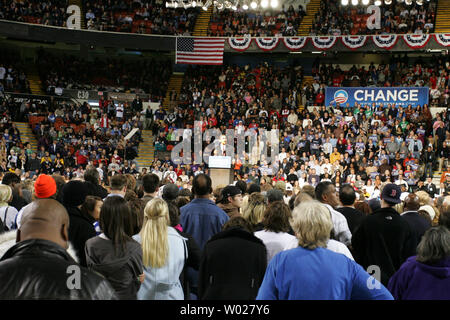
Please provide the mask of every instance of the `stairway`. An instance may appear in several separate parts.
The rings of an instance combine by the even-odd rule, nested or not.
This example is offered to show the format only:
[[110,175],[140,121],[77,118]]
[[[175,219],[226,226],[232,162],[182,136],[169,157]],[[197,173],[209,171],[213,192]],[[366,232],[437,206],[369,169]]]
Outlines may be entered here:
[[14,122],[20,133],[21,139],[24,145],[28,142],[30,142],[31,148],[34,152],[37,152],[37,146],[38,144],[36,139],[28,123],[24,122]]
[[320,7],[321,0],[310,0],[306,7],[306,14],[303,18],[302,22],[300,24],[297,35],[300,36],[308,36],[314,20],[315,14],[319,11]]
[[[308,76],[304,75],[302,83],[301,86],[302,90],[308,83],[311,84],[314,82],[314,78],[312,76]],[[299,113],[303,111],[305,107],[305,106],[301,104],[301,105],[298,106],[297,110]]]
[[152,132],[151,130],[143,130],[142,133],[142,137],[144,141],[139,144],[138,156],[135,160],[138,164],[139,168],[148,167],[150,167],[154,159],[155,150],[154,145],[154,141],[153,137]]
[[181,89],[184,77],[184,73],[180,73],[174,72],[171,77],[169,81],[168,88],[166,92],[166,95],[163,101],[163,108],[168,111],[170,104],[170,97],[173,90],[175,90],[177,94],[177,96],[179,96]]
[[29,74],[27,74],[27,78],[29,82],[30,87],[32,95],[44,95],[45,93],[42,88],[42,83],[38,74],[36,70],[33,70],[31,69]]
[[213,6],[209,6],[207,11],[201,9],[201,13],[197,16],[196,22],[194,27],[193,36],[207,36],[207,32],[209,27],[209,23],[213,12]]
[[77,5],[80,9],[81,13],[81,29],[86,29],[85,14],[86,14],[84,9],[83,2],[82,0],[69,0],[68,3],[68,5]]
[[439,0],[437,4],[436,16],[435,27],[435,33],[446,33],[450,32],[450,0]]
[[304,76],[303,78],[302,85],[302,89],[306,84],[310,83],[308,84],[312,84],[314,82],[314,78],[311,76]]

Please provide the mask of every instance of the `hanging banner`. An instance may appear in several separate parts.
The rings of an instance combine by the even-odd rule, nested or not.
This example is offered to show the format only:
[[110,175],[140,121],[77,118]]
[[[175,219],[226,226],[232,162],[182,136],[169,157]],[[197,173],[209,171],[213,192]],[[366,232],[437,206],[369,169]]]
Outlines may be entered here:
[[443,46],[450,46],[450,34],[434,34],[436,42]]
[[228,38],[228,43],[232,49],[242,52],[248,49],[251,43],[252,39],[251,37],[244,37],[242,38]]
[[306,37],[284,37],[283,40],[284,45],[291,51],[299,50],[300,49],[304,47],[306,43],[308,38]]
[[279,37],[276,37],[272,38],[255,38],[256,43],[258,47],[264,51],[270,51],[276,48],[279,42],[280,38]]
[[317,37],[311,37],[314,47],[318,49],[323,50],[329,49],[334,46],[335,42],[336,44],[337,37],[333,36],[324,37],[320,36],[315,36]]
[[429,87],[326,87],[325,92],[325,106],[334,106],[338,105],[346,107],[348,103],[351,108],[357,103],[364,105],[370,105],[374,103],[378,106],[387,106],[390,104],[394,104],[398,107],[399,106],[406,107],[411,104],[413,108],[429,103]]
[[430,39],[430,35],[428,34],[407,34],[403,36],[403,38],[405,42],[410,48],[415,49],[420,49],[424,47],[428,42]]
[[380,47],[378,48],[383,48],[388,50],[395,46],[398,40],[398,36],[396,35],[376,35],[371,37],[376,46]]
[[367,40],[367,36],[342,36],[341,39],[342,43],[347,47],[353,50],[361,47],[364,46]]

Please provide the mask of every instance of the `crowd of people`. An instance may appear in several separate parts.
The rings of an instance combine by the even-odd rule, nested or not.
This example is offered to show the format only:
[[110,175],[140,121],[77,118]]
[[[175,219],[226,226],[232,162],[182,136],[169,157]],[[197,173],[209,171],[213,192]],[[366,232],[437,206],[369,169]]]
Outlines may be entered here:
[[321,1],[319,10],[316,14],[310,31],[310,35],[354,35],[377,34],[403,34],[407,33],[422,34],[430,34],[434,32],[437,1],[424,1],[420,4],[414,1],[409,5],[402,1],[394,1],[390,4],[383,3],[379,6],[381,13],[380,25],[379,28],[368,28],[366,19],[374,13],[367,13],[367,6],[361,4],[356,6],[350,5],[343,6],[340,0]]
[[17,52],[8,50],[0,50],[0,93],[5,92],[13,92],[30,93],[30,87],[25,72],[26,69],[22,62],[18,57]]
[[69,16],[66,12],[68,5],[68,0],[49,0],[45,1],[27,0],[23,1],[3,0],[0,3],[0,19],[12,20],[14,21],[32,23],[41,24],[50,26],[67,27],[67,20]]
[[[0,280],[9,283],[0,288],[0,297],[4,299],[29,299],[212,300],[299,300],[303,299],[374,300],[449,299],[450,196],[437,197],[434,201],[425,191],[411,192],[404,198],[398,184],[383,183],[380,200],[368,200],[351,185],[345,184],[337,191],[333,183],[323,180],[316,186],[306,185],[296,193],[288,192],[280,181],[276,185],[240,182],[213,188],[211,178],[205,174],[197,174],[186,188],[162,181],[154,174],[117,174],[106,184],[101,180],[98,168],[90,164],[83,175],[67,180],[57,173],[49,175],[42,173],[29,185],[13,172],[4,173],[0,187]],[[68,266],[82,270],[82,287],[68,280]],[[34,273],[25,272],[32,267]]]
[[[288,182],[292,188],[301,188],[306,184],[315,185],[323,180],[330,180],[338,187],[343,183],[349,183],[365,193],[370,198],[379,198],[381,183],[388,181],[404,186],[406,192],[432,185],[434,171],[443,172],[447,167],[450,148],[449,115],[448,109],[432,115],[430,107],[426,105],[415,108],[391,105],[386,107],[361,103],[354,106],[324,106],[325,79],[332,79],[332,67],[323,66],[317,69],[315,83],[302,88],[301,71],[293,72],[295,68],[281,69],[262,64],[253,68],[232,66],[216,67],[203,67],[188,70],[180,98],[185,101],[172,110],[166,111],[162,107],[154,112],[152,127],[155,137],[155,149],[159,151],[151,170],[161,177],[170,176],[173,182],[183,180],[181,176],[204,172],[207,168],[201,165],[167,163],[164,158],[181,139],[174,135],[175,129],[192,129],[197,124],[201,129],[218,128],[224,135],[226,129],[234,129],[239,132],[249,129],[279,129],[279,154],[276,162],[269,164],[258,158],[265,146],[258,142],[251,151],[247,140],[245,159],[235,156],[232,163],[236,180],[255,181],[272,184],[280,180]],[[438,58],[433,69],[418,63],[415,68],[421,68],[421,78],[431,82],[431,91],[436,90],[438,81],[444,84],[448,81],[444,58]],[[407,65],[395,62],[388,66],[403,68],[412,79],[419,79]],[[450,190],[443,178],[440,185],[434,187],[444,194]],[[373,74],[375,67],[369,72],[354,70],[362,80]],[[212,140],[203,142],[203,149],[209,144]],[[432,105],[446,106],[433,101]],[[346,75],[354,77],[352,70]]]
[[171,60],[139,59],[136,60],[94,58],[92,61],[75,56],[69,55],[58,55],[45,51],[40,51],[38,55],[39,65],[39,71],[42,83],[48,95],[61,95],[64,89],[71,89],[118,92],[145,93],[152,95],[152,100],[157,101],[163,98],[167,89],[169,79],[172,73],[172,64]]
[[[168,35],[182,35],[187,36],[192,35],[196,19],[201,8],[166,8],[165,1],[155,0],[134,1],[130,0],[115,0],[111,1],[97,0],[95,1],[82,1],[82,11],[86,29],[92,30],[149,34]],[[69,1],[63,0],[38,1],[32,0],[20,1],[2,0],[0,4],[0,19],[62,27],[67,27]]]
[[274,36],[296,36],[297,32],[302,19],[306,13],[300,4],[297,12],[291,4],[287,9],[283,3],[281,11],[273,9],[264,12],[260,11],[256,12],[244,10],[240,8],[237,10],[222,10],[214,9],[210,23],[208,33],[211,36],[224,36],[228,37],[247,36],[253,37]]
[[420,57],[416,59],[401,55],[397,57],[391,57],[389,61],[378,64],[371,63],[367,67],[363,65],[358,67],[354,65],[347,70],[342,70],[340,65],[335,65],[320,61],[320,58],[314,62],[312,69],[312,75],[315,82],[305,87],[305,94],[302,102],[306,105],[324,105],[324,99],[325,87],[429,87],[429,95],[430,107],[446,107],[449,105],[450,91],[449,87],[450,83],[449,76],[450,68],[448,56],[435,56],[427,59]]
[[121,32],[166,35],[181,35],[188,36],[192,35],[196,19],[200,11],[200,8],[167,8],[165,2],[160,0],[129,1],[109,1],[97,0],[95,1],[83,1],[86,19],[86,23],[87,29],[92,30]]
[[[58,174],[69,180],[83,175],[87,166],[92,165],[97,167],[103,182],[108,183],[113,176],[120,173],[138,174],[138,163],[134,160],[138,155],[138,148],[142,138],[143,122],[139,113],[142,111],[142,100],[136,99],[128,106],[105,98],[98,109],[91,108],[87,102],[81,105],[68,101],[52,101],[47,104],[42,104],[31,102],[14,103],[11,99],[0,98],[0,103],[3,120],[1,129],[2,135],[2,142],[0,174],[3,175],[9,172],[15,172],[21,180],[33,182],[40,173],[53,174]],[[30,143],[22,142],[19,131],[13,122],[19,120],[28,121],[36,138],[38,150],[32,150]],[[124,139],[135,127],[140,129],[130,139]],[[24,119],[20,119],[20,115],[27,115]]]

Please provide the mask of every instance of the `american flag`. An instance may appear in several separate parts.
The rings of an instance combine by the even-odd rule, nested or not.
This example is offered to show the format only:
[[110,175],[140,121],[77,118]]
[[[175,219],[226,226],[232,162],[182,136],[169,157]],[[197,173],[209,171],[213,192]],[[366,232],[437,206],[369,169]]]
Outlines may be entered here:
[[191,38],[177,37],[176,42],[176,64],[192,64],[215,65],[223,65],[223,56],[225,39],[215,38]]

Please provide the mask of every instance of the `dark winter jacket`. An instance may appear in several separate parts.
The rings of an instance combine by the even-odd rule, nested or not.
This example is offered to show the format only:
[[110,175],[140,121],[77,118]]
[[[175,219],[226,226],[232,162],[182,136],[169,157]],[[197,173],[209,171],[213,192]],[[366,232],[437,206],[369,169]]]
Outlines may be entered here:
[[69,230],[69,240],[73,245],[75,249],[80,265],[87,267],[86,261],[85,250],[85,245],[87,240],[96,236],[96,232],[93,224],[95,221],[93,217],[85,215],[76,207],[66,207],[70,219]]
[[228,299],[247,300],[252,300],[256,298],[260,286],[264,277],[267,261],[267,255],[265,246],[263,242],[252,234],[240,228],[232,228],[214,235],[205,246],[199,272],[199,299],[206,300],[224,300]]
[[[6,252],[0,260],[0,294],[0,299],[44,299],[67,300],[71,299],[90,300],[107,300],[116,299],[114,291],[110,285],[103,277],[80,266],[73,260],[64,248],[50,241],[39,239],[31,239],[17,243]],[[80,280],[76,280],[77,267],[80,276]],[[70,289],[68,284],[74,285]],[[73,276],[73,280],[69,277]]]
[[414,236],[410,227],[406,221],[402,219],[396,210],[392,208],[380,208],[371,215],[365,217],[360,226],[353,235],[352,240],[353,254],[356,262],[360,264],[365,269],[372,265],[376,265],[380,268],[381,276],[381,281],[383,285],[387,286],[389,279],[400,267],[407,258],[415,254],[416,248]]
[[404,212],[401,216],[409,225],[413,234],[413,236],[415,241],[415,245],[417,248],[417,246],[421,240],[425,232],[430,228],[431,228],[431,223],[428,221],[423,217],[419,215],[417,211],[406,211],[408,212]]
[[138,291],[141,284],[138,278],[143,272],[142,246],[137,242],[132,239],[126,243],[125,252],[120,248],[115,249],[112,241],[101,236],[97,236],[88,240],[85,248],[87,265],[89,269],[96,271],[104,276],[115,290],[118,298],[122,300],[136,300]]

